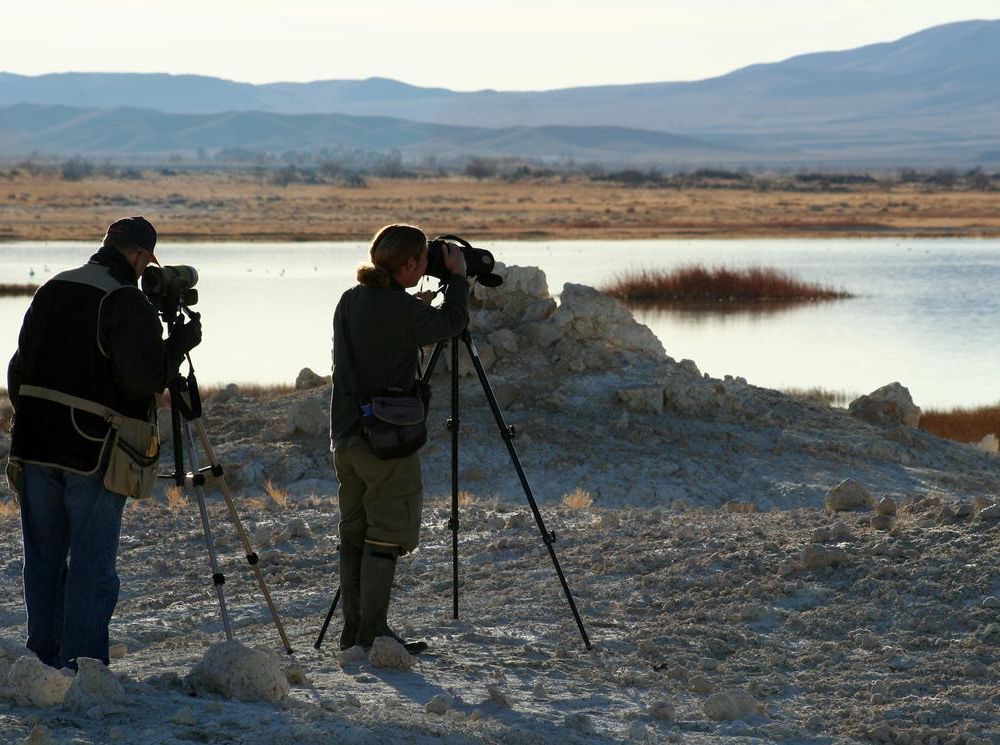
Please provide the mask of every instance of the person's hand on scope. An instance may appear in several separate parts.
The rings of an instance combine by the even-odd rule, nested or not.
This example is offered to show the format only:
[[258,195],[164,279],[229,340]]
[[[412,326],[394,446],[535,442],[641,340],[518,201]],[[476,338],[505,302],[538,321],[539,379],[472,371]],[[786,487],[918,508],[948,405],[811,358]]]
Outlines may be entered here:
[[466,261],[461,247],[455,244],[445,241],[442,248],[442,257],[444,266],[453,274],[465,277],[467,273]]
[[172,356],[179,359],[200,343],[202,339],[202,329],[200,319],[200,314],[192,313],[190,320],[176,324],[171,331],[166,341],[168,349]]

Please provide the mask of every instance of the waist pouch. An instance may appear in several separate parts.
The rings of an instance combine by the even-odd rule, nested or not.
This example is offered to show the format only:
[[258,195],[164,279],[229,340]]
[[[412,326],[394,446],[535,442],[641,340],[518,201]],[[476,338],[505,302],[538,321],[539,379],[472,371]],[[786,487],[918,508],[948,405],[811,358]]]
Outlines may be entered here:
[[404,457],[414,453],[427,442],[426,414],[424,400],[416,395],[386,395],[372,396],[369,402],[361,406],[363,433],[377,458],[384,459],[392,459]]
[[[137,498],[151,497],[155,484],[159,450],[158,430],[155,422],[127,417],[104,405],[55,390],[23,384],[19,389],[19,401],[14,420],[11,460],[57,467],[84,475],[96,475],[106,461],[103,486],[114,493]],[[56,432],[64,436],[52,438]]]

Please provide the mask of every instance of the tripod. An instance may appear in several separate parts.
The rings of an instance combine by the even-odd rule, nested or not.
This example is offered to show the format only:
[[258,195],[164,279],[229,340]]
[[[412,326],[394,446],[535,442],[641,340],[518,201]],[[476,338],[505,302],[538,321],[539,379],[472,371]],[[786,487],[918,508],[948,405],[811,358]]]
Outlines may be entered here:
[[[470,332],[467,328],[451,340],[451,414],[447,422],[447,428],[451,435],[451,482],[452,488],[451,515],[448,526],[452,533],[452,560],[453,618],[459,618],[459,576],[458,543],[459,521],[458,452],[459,442],[458,349],[459,339],[465,344],[498,427],[507,448],[544,543],[547,549],[585,646],[589,650],[592,646],[553,547],[556,537],[555,533],[547,530],[514,446],[515,428],[506,424]],[[421,379],[427,385],[448,339],[437,343],[428,361]],[[314,646],[319,649],[340,597],[340,589],[338,588]]]
[[[194,487],[212,572],[212,580],[220,606],[223,625],[227,640],[234,640],[223,588],[225,577],[219,567],[203,489],[207,472],[217,479],[232,523],[242,544],[248,564],[252,568],[286,653],[292,654],[292,650],[260,569],[258,556],[251,545],[237,513],[231,493],[224,477],[224,470],[213,450],[201,420],[202,408],[193,366],[188,355],[189,372],[185,378],[177,371],[169,383],[174,461],[173,474],[160,474],[161,478],[173,479],[178,487]],[[195,432],[210,465],[199,469],[194,443]],[[183,462],[182,433],[192,471],[186,473]]]

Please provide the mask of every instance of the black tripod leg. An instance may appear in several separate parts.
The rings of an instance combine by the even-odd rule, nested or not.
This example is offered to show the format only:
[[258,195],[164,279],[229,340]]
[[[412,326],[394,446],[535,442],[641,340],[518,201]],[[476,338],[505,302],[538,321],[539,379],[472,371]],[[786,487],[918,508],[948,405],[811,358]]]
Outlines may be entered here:
[[458,338],[454,337],[452,341],[451,358],[451,415],[447,424],[451,437],[451,478],[452,492],[451,515],[448,528],[452,531],[453,575],[453,619],[459,619],[459,571],[458,548],[459,516],[458,492],[459,488],[458,474],[459,420],[458,361]]
[[[220,607],[224,631],[227,640],[232,641],[233,635],[223,587],[225,582],[225,577],[219,567],[218,561],[203,489],[199,480],[195,478],[194,486],[212,573],[213,584],[215,589]],[[198,473],[198,466],[195,453],[192,434],[188,422],[185,421],[184,435],[190,463],[194,474]]]
[[316,650],[320,649],[324,638],[339,601],[341,592],[339,586],[323,623],[317,639],[313,646]]
[[547,530],[535,500],[513,443],[513,430],[506,423],[488,379],[470,333],[467,328],[461,335],[466,346],[497,424],[508,450],[519,479],[561,584],[585,646],[589,650],[592,646],[553,547],[555,535]]

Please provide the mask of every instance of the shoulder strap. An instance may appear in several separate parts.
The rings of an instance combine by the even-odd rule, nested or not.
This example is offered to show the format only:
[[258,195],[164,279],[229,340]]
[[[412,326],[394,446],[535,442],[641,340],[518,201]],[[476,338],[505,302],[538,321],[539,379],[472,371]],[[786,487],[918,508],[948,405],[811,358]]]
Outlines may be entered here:
[[66,406],[79,409],[94,414],[103,418],[110,418],[121,415],[111,408],[92,401],[56,390],[22,383],[18,390],[18,396],[28,396],[51,401]]

